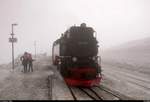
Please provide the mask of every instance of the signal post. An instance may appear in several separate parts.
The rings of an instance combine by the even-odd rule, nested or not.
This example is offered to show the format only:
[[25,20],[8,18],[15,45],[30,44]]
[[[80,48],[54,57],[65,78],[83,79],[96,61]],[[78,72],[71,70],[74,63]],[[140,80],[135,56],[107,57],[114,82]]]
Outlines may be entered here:
[[15,33],[14,35],[13,27],[19,25],[17,24],[13,24],[11,25],[12,29],[12,33],[10,35],[12,36],[9,38],[9,42],[12,43],[12,68],[14,71],[14,43],[18,42],[17,41],[17,38],[14,37]]

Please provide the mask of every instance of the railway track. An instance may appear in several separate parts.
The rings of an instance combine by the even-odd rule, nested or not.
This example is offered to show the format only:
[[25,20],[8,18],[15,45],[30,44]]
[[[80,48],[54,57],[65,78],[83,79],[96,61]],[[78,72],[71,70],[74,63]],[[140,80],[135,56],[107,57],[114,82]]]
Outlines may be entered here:
[[[106,75],[110,75],[116,78],[120,78],[120,77],[125,80],[128,81],[128,82],[141,87],[147,89],[145,90],[150,90],[150,85],[149,87],[150,81],[150,80],[146,79],[148,78],[143,78],[137,75],[132,74],[127,72],[124,72],[113,70],[113,73],[109,73],[109,69],[108,71],[105,69],[107,71],[106,73],[105,71]],[[117,73],[117,75],[112,74],[114,73]]]
[[[73,88],[68,86],[69,89],[74,100],[82,100],[82,98],[86,100],[104,100],[102,96],[99,95],[96,91],[91,88],[83,88],[79,87],[77,88]],[[78,94],[81,93],[80,95]],[[83,95],[84,93],[84,97]]]
[[[119,93],[119,92],[112,90],[102,85],[93,87],[91,88],[76,87],[72,87],[68,86],[64,81],[64,84],[66,87],[67,88],[63,87],[61,88],[62,94],[53,93],[58,91],[54,90],[56,89],[52,89],[55,88],[53,84],[54,81],[53,80],[54,76],[53,75],[49,75],[51,76],[48,76],[48,86],[49,90],[48,95],[50,100],[56,99],[54,98],[54,94],[57,94],[57,96],[56,100],[62,99],[61,97],[68,97],[63,99],[75,100],[133,100],[135,99],[131,98]],[[60,86],[57,84],[59,83],[55,84],[56,85]],[[57,80],[58,82],[58,79]],[[66,89],[63,89],[64,88]],[[60,95],[62,96],[59,96]],[[66,96],[67,95],[69,96]]]
[[80,90],[92,99],[95,100],[103,100],[103,98],[102,97],[98,95],[98,93],[91,88],[85,88],[87,89],[83,88],[79,88]]
[[98,88],[101,90],[102,90],[108,93],[113,96],[114,96],[115,99],[120,100],[135,100],[133,98],[129,97],[118,92],[114,90],[112,90],[102,85],[100,86],[95,86]]
[[68,86],[69,89],[72,96],[74,100],[85,100],[83,99],[88,100],[133,100],[133,99],[124,95],[119,94],[119,93],[108,89],[103,86],[98,86],[90,88],[73,87],[72,87]]

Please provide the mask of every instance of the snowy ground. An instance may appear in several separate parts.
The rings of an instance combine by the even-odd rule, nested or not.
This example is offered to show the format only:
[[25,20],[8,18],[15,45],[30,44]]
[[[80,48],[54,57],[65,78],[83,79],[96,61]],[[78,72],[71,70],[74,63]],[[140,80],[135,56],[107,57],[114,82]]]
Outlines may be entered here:
[[48,92],[47,82],[47,78],[49,74],[52,71],[49,68],[49,63],[47,59],[46,58],[46,61],[44,57],[43,60],[41,56],[40,60],[36,60],[34,63],[34,72],[30,72],[26,73],[21,72],[22,70],[22,66],[20,66],[19,62],[16,66],[14,71],[11,70],[11,66],[10,65],[6,67],[1,67],[0,72],[0,99],[3,100],[45,100],[49,99]]
[[115,90],[125,95],[126,95],[135,99],[142,100],[148,100],[150,99],[149,95],[150,97],[150,76],[145,74],[144,74],[134,71],[129,70],[124,68],[120,68],[115,66],[109,65],[107,64],[106,66],[104,63],[102,67],[104,76],[102,84],[103,85]]
[[[13,70],[12,72],[11,65],[12,64],[5,65],[1,65],[0,68],[0,99],[3,100],[48,100],[49,98],[47,84],[48,86],[48,80],[47,82],[48,75],[50,75],[52,71],[54,72],[53,87],[52,94],[53,92],[52,99],[55,100],[71,100],[73,99],[69,91],[62,78],[57,71],[55,67],[51,65],[51,60],[49,59],[50,57],[43,56],[39,56],[37,60],[34,63],[34,72],[24,73],[20,71],[22,71],[22,67],[19,61],[16,63],[14,72]],[[128,96],[135,99],[149,100],[150,98],[150,76],[146,74],[138,73],[140,72],[133,71],[123,68],[118,67],[113,65],[102,63],[102,68],[103,72],[102,72],[104,76],[101,84],[120,93]],[[78,93],[79,97],[80,96],[81,100],[85,99],[83,95],[84,94]]]
[[63,79],[59,73],[56,69],[56,67],[54,66],[50,66],[52,67],[55,74],[54,78],[53,79],[53,91],[52,89],[53,98],[51,99],[56,100],[73,100],[73,97],[72,97],[68,88]]
[[145,99],[150,100],[150,59],[150,38],[144,38],[144,39],[132,41],[121,45],[119,46],[113,47],[104,51],[103,50],[101,54],[102,58],[102,64],[103,74],[106,76],[104,77],[105,85],[106,85],[113,88],[114,89],[120,91],[120,92],[132,97],[136,99],[140,99],[145,100]]

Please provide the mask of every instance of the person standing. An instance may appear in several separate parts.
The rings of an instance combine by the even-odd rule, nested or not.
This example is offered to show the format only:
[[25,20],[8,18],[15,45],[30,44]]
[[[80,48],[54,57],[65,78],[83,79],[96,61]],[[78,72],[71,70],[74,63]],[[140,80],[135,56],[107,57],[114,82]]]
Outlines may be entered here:
[[20,57],[21,62],[22,60],[22,64],[24,67],[24,73],[28,72],[27,71],[28,58],[28,53],[26,51],[23,56]]
[[28,60],[29,68],[28,72],[30,72],[30,69],[32,73],[33,71],[33,63],[34,59],[33,61],[32,56],[29,52],[28,56]]

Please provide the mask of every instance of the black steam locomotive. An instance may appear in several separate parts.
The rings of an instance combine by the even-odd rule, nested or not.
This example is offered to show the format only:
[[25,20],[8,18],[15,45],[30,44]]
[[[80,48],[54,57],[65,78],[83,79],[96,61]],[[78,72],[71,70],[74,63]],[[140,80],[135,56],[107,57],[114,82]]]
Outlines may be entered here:
[[83,23],[79,26],[73,26],[68,29],[65,33],[61,35],[60,39],[56,40],[53,44],[52,53],[53,64],[56,65],[57,65],[57,67],[67,84],[73,86],[80,86],[91,87],[91,86],[99,84],[101,80],[101,66],[99,63],[99,56],[97,56],[98,52],[98,42],[96,39],[95,34],[94,36],[95,32],[92,27],[86,27],[86,25],[87,24]]

